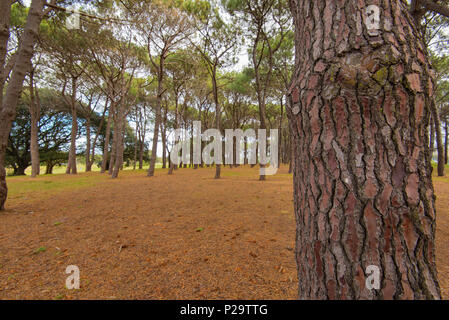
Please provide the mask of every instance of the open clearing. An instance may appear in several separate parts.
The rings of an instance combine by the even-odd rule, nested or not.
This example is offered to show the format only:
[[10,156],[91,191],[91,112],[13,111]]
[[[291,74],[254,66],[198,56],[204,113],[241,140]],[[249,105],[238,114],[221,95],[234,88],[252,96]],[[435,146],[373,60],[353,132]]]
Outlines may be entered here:
[[[258,181],[258,169],[246,167],[230,169],[226,167],[223,171],[221,180],[213,180],[214,169],[180,169],[172,176],[168,176],[165,170],[158,170],[155,178],[147,178],[144,171],[124,171],[118,180],[113,181],[106,175],[94,173],[71,176],[62,175],[44,176],[32,180],[28,177],[8,178],[10,196],[0,226],[0,299],[295,299],[297,295],[297,278],[294,257],[295,222],[293,212],[292,178],[285,167],[262,183]],[[449,178],[434,178],[437,200],[437,226],[436,257],[443,297],[448,300],[449,293]],[[65,268],[74,264],[80,268],[81,290],[67,290]]]

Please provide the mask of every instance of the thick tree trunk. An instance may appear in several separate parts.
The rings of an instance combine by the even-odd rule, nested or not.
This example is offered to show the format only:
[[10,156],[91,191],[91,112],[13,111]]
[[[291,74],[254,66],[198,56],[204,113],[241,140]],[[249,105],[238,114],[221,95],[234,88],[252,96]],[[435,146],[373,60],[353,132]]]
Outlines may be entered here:
[[46,173],[44,174],[48,175],[53,173],[54,164],[50,161],[47,161],[46,166]]
[[[0,210],[4,210],[4,206],[7,196],[6,171],[4,165],[5,155],[12,123],[15,117],[17,104],[23,87],[23,82],[30,67],[40,23],[42,19],[44,0],[33,0],[31,3],[25,27],[20,39],[19,47],[16,54],[14,66],[5,92],[3,95],[4,82],[5,78],[2,76],[0,80],[0,93],[1,97],[0,106],[0,181]],[[0,66],[3,67],[6,57],[6,46],[9,36],[9,22],[10,2],[3,1],[0,7],[3,11],[0,15]],[[4,71],[0,70],[1,74]]]
[[[435,209],[427,133],[433,88],[425,49],[403,0],[375,1],[381,8],[371,7],[373,1],[289,0],[295,24],[296,65],[293,83],[289,93],[290,105],[288,112],[294,148],[294,197],[297,228],[296,251],[300,299],[440,299],[440,294],[435,263]],[[380,290],[369,289],[371,268],[379,270]],[[378,29],[376,12],[380,13],[380,24]]]

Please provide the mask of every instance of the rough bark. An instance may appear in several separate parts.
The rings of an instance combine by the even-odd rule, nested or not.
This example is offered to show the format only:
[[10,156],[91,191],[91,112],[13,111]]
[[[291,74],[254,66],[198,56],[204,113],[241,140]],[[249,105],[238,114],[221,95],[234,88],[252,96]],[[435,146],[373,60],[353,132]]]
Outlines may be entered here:
[[[1,100],[0,119],[1,126],[0,127],[0,210],[4,210],[4,206],[7,196],[6,171],[4,167],[5,155],[10,131],[16,112],[16,108],[23,86],[23,82],[28,71],[30,70],[31,60],[34,53],[34,46],[36,42],[40,23],[42,21],[44,0],[33,0],[31,3],[25,27],[22,33],[18,49],[15,55],[15,61],[5,93],[3,95],[4,81],[6,78],[2,70],[0,95],[2,96]],[[7,9],[0,14],[0,65],[2,69],[6,58],[6,46],[9,36],[9,16],[10,8],[4,8],[11,4],[7,1],[3,1],[0,9]]]
[[[432,79],[425,48],[403,1],[397,0],[380,0],[376,1],[290,0],[295,26],[296,68],[289,96],[291,108],[287,109],[294,148],[294,198],[297,229],[296,252],[300,299],[437,299],[441,298],[435,263],[435,209],[427,131],[433,92]],[[381,290],[370,290],[366,287],[367,267],[372,265],[380,268]],[[369,28],[365,21],[368,6],[373,4],[380,6],[380,29]]]

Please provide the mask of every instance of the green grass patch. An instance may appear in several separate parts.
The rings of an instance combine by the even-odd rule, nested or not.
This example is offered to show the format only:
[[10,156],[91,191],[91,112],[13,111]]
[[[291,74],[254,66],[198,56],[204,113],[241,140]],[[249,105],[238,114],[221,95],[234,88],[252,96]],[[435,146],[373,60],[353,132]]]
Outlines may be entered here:
[[38,254],[46,251],[48,249],[45,247],[40,247],[34,251],[34,254]]

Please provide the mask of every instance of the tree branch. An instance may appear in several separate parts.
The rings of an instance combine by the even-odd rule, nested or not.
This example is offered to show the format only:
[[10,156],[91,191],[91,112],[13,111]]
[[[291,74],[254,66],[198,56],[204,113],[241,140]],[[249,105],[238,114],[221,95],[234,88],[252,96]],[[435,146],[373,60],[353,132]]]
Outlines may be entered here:
[[437,13],[442,15],[446,17],[449,17],[449,7],[433,2],[435,1],[428,0],[424,0],[423,3],[422,3],[425,8],[429,10]]

